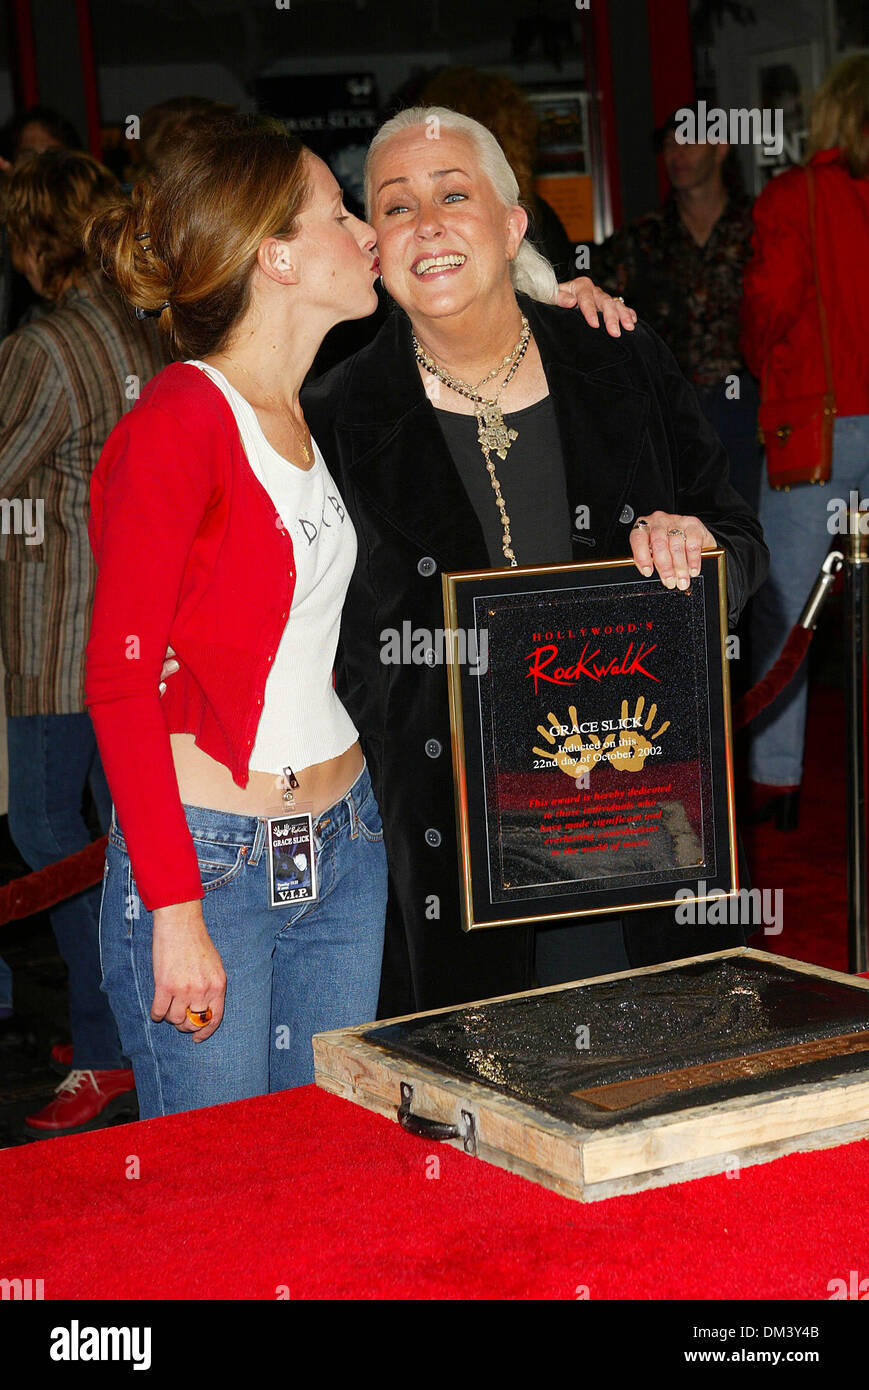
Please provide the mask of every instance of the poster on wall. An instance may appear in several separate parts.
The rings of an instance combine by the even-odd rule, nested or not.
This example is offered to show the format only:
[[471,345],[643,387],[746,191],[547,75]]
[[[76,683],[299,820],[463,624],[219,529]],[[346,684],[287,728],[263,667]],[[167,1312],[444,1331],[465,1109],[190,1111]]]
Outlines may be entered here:
[[327,163],[357,212],[361,212],[364,202],[363,166],[366,153],[377,127],[378,97],[375,79],[372,73],[357,72],[340,74],[282,75],[260,79],[256,84],[256,97],[260,109],[280,118],[292,132]]
[[781,150],[775,150],[763,144],[754,145],[754,192],[759,193],[770,178],[788,168],[800,165],[804,160],[807,148],[809,115],[813,94],[820,80],[822,64],[819,44],[813,43],[770,51],[755,56],[752,62],[752,86],[753,104],[760,109],[781,112]]
[[588,94],[576,88],[531,91],[527,94],[539,120],[538,156],[535,167],[535,190],[556,212],[571,240],[577,243],[591,241],[594,237],[594,201],[589,146],[587,110]]

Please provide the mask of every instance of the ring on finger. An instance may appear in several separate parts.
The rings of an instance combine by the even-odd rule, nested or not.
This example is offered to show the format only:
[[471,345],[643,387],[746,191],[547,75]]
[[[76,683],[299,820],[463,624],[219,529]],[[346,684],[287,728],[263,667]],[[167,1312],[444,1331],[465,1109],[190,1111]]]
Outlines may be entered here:
[[686,539],[686,533],[680,528],[672,528],[668,530],[668,535],[678,535],[685,539]]
[[211,1008],[206,1006],[206,1008],[201,1010],[194,1010],[189,1007],[186,1010],[186,1017],[192,1023],[195,1028],[200,1028],[205,1026],[213,1017]]
[[649,529],[649,523],[645,519],[641,518],[636,521],[634,525],[631,529],[633,530],[640,529]]

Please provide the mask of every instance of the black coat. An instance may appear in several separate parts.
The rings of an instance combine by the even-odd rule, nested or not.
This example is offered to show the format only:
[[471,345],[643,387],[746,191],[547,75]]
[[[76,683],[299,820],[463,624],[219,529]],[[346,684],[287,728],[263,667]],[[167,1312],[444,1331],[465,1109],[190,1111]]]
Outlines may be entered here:
[[[489,567],[485,540],[418,375],[407,317],[396,311],[372,343],[305,390],[303,408],[358,532],[359,553],[344,608],[336,676],[339,693],[358,728],[382,814],[391,881],[381,1015],[399,1014],[493,996],[530,986],[532,932],[526,928],[502,928],[466,934],[459,927],[458,871],[446,667],[381,662],[382,633],[387,629],[444,627],[440,572]],[[589,526],[573,534],[574,558],[585,561],[630,555],[629,528],[634,517],[659,509],[699,516],[727,550],[731,626],[766,574],[768,556],[756,517],[726,480],[726,456],[670,352],[644,324],[616,340],[587,324],[580,313],[520,299],[538,347],[555,408],[566,472],[569,508],[590,507]],[[742,941],[739,929],[674,927],[672,909],[625,914],[625,941],[632,964],[646,964]]]

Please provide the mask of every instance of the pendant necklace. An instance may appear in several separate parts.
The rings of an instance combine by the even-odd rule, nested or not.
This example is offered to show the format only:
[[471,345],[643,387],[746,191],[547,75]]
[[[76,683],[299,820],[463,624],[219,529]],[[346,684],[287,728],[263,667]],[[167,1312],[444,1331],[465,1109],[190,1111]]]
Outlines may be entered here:
[[303,434],[299,430],[291,411],[281,400],[272,394],[265,391],[248,370],[239,362],[231,358],[226,359],[244,373],[256,386],[258,394],[268,401],[273,402],[281,413],[284,414],[290,424],[303,452],[305,462],[310,464],[311,456]]
[[[452,390],[473,402],[477,423],[478,439],[493,489],[503,529],[502,549],[512,568],[518,564],[512,548],[509,517],[491,456],[492,451],[502,460],[506,459],[509,448],[518,437],[518,431],[506,427],[499,401],[504,390],[511,380],[526,354],[530,339],[530,327],[527,319],[523,314],[520,338],[509,354],[474,386],[450,374],[440,367],[421,345],[415,335],[412,340],[416,359],[424,369]],[[480,394],[480,388],[496,377],[509,365],[509,371],[493,397],[489,398]]]

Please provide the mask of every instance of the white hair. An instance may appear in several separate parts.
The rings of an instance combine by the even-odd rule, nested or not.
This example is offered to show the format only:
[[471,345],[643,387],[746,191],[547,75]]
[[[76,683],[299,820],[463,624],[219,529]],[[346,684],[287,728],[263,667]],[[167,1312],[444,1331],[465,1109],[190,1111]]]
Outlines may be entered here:
[[[436,140],[441,128],[465,135],[473,145],[481,172],[487,177],[499,199],[508,207],[521,206],[518,183],[511,167],[499,143],[490,130],[479,122],[458,112],[441,106],[420,107],[404,109],[382,125],[373,138],[365,160],[365,182],[366,216],[371,217],[371,165],[374,154],[383,144],[397,134],[413,128],[425,127]],[[557,280],[551,265],[524,237],[510,266],[510,274],[514,289],[542,302],[550,302],[555,295]]]

